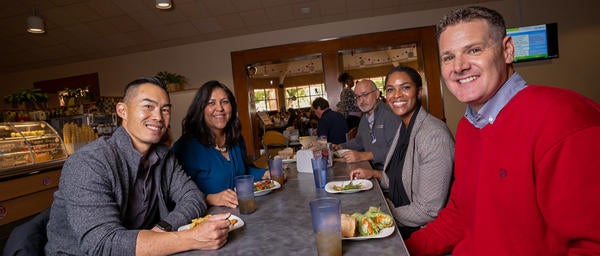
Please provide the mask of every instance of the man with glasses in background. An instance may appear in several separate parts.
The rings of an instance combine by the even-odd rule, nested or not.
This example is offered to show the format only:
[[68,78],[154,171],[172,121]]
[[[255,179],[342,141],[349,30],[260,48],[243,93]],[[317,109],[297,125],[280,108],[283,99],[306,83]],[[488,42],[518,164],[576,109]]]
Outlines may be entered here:
[[383,169],[386,156],[401,120],[399,116],[394,114],[386,104],[380,104],[380,92],[373,81],[369,80],[359,80],[354,88],[354,92],[357,104],[363,114],[358,127],[358,131],[356,137],[344,143],[337,145],[333,145],[333,150],[346,149],[351,149],[341,155],[347,163],[352,163],[362,161],[370,161],[373,168],[379,170]]

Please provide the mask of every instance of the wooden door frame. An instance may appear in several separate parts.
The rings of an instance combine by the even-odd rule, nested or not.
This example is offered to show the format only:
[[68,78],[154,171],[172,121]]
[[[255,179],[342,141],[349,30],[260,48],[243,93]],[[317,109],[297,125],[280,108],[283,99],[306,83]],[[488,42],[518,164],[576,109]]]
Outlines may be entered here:
[[340,87],[337,78],[342,69],[338,60],[338,52],[342,50],[372,48],[417,43],[417,49],[419,54],[418,63],[422,70],[417,70],[424,73],[427,96],[424,103],[426,109],[435,116],[444,121],[445,117],[440,78],[439,60],[434,26],[423,27],[366,34],[321,41],[305,42],[231,52],[235,96],[238,104],[238,115],[242,125],[242,134],[246,140],[249,156],[257,158],[260,147],[258,135],[258,121],[256,117],[256,111],[250,103],[252,96],[252,88],[248,88],[246,69],[247,65],[267,61],[291,58],[304,55],[321,54],[323,61],[323,67],[325,86],[330,103],[334,105],[339,101]]

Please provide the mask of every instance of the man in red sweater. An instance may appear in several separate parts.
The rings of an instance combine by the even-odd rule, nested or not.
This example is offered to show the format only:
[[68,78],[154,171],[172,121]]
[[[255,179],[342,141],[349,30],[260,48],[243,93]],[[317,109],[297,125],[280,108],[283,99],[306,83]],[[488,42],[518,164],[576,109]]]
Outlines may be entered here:
[[456,137],[455,162],[455,179],[448,204],[433,222],[413,234],[405,243],[412,255],[437,255],[449,253],[456,255],[600,255],[600,128],[600,106],[591,100],[568,90],[527,84],[512,66],[514,47],[512,37],[506,36],[504,19],[495,11],[480,6],[455,9],[442,18],[438,26],[438,43],[441,60],[441,71],[447,87],[460,101],[468,104],[465,116],[459,122]]

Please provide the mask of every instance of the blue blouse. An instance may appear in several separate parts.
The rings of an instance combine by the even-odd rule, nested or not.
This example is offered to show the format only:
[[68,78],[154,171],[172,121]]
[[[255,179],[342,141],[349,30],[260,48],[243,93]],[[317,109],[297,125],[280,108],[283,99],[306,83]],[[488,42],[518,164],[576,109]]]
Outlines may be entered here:
[[194,180],[198,187],[205,195],[218,193],[227,189],[234,189],[235,185],[235,176],[249,174],[253,175],[255,181],[260,180],[266,170],[246,165],[246,146],[242,137],[239,144],[228,148],[228,152],[230,160],[227,160],[218,150],[213,147],[208,147],[200,143],[198,139],[185,139],[181,136],[173,145],[172,149],[188,175]]

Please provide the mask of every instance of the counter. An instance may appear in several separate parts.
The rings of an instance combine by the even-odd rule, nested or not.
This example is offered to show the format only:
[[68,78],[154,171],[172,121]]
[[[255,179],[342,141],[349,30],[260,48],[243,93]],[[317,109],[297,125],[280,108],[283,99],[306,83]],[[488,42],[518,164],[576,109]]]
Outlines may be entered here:
[[7,238],[14,227],[50,206],[53,199],[53,193],[57,190],[62,166],[67,157],[66,148],[60,136],[48,123],[41,121],[39,122],[26,122],[0,123],[0,242]]
[[54,128],[44,121],[38,121],[34,122],[14,122],[0,123],[0,181],[14,178],[15,177],[58,167],[59,169],[66,159],[67,155],[66,148],[61,138]]
[[[374,185],[373,189],[351,194],[329,194],[323,190],[317,191],[314,184],[312,173],[298,173],[295,169],[295,164],[290,164],[287,170],[288,178],[281,189],[274,191],[267,195],[256,197],[256,212],[246,215],[240,215],[238,209],[232,209],[224,207],[212,207],[208,212],[213,213],[230,212],[239,217],[245,222],[244,226],[229,233],[228,242],[220,250],[210,251],[191,251],[182,253],[178,255],[316,255],[317,251],[312,226],[309,203],[312,199],[323,196],[339,198],[342,204],[342,213],[365,212],[369,206],[378,207],[390,215],[390,210],[384,198],[381,188],[376,180],[372,180]],[[393,234],[384,238],[355,241],[342,240],[343,255],[409,255],[399,233],[396,228]],[[369,168],[368,161],[355,164],[347,164],[343,162],[335,162],[333,167],[328,169],[330,180],[347,180],[349,171],[359,166]]]

